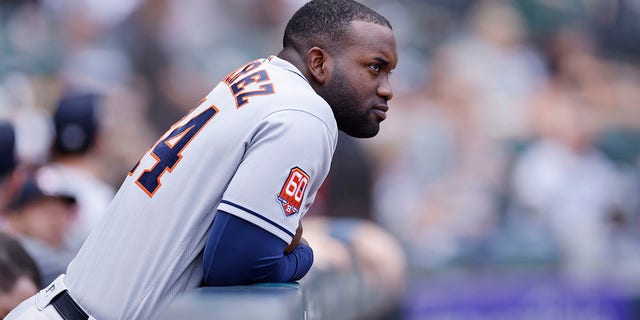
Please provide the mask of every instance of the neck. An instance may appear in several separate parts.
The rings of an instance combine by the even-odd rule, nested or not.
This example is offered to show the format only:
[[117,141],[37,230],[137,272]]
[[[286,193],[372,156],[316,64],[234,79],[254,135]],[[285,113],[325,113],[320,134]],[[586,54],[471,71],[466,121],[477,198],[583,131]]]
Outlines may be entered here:
[[319,86],[315,79],[311,74],[308,69],[307,62],[304,55],[295,49],[290,47],[288,47],[279,52],[277,56],[282,59],[286,60],[295,66],[305,77],[317,93],[318,86]]
[[301,56],[299,52],[292,48],[285,48],[279,52],[277,56],[282,59],[286,60],[292,64],[302,72],[305,73],[306,69],[304,66],[304,61]]

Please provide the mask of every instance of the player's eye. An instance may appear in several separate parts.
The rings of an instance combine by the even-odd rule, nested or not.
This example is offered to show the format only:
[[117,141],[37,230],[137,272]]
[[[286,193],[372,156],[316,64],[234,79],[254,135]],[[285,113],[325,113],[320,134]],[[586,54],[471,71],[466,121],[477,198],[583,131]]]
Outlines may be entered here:
[[377,64],[371,64],[367,66],[369,67],[368,68],[377,73],[381,71],[381,66]]

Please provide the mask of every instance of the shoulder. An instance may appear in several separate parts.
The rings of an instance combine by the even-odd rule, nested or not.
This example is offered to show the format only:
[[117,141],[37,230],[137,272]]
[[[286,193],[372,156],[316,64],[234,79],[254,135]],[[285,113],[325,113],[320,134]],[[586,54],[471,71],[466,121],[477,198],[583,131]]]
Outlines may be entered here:
[[294,106],[277,108],[263,119],[262,124],[265,128],[286,134],[295,136],[289,138],[302,139],[308,141],[315,141],[316,144],[327,139],[334,147],[337,140],[338,134],[337,126],[332,117],[328,118],[320,113],[311,112],[303,106]]
[[244,65],[229,74],[221,83],[230,90],[222,89],[214,92],[226,94],[230,92],[235,103],[229,103],[237,110],[241,110],[243,123],[253,123],[262,121],[277,113],[289,114],[304,118],[303,113],[312,116],[307,118],[321,121],[331,131],[337,131],[337,127],[332,110],[328,103],[316,93],[302,73],[293,64],[274,56],[268,58],[255,60]]
[[265,68],[269,73],[270,78],[273,81],[275,93],[272,97],[271,103],[274,107],[274,112],[284,111],[289,114],[293,114],[297,113],[310,115],[325,123],[333,131],[337,131],[337,127],[332,110],[328,103],[316,93],[302,73],[287,61],[274,57],[266,58]]

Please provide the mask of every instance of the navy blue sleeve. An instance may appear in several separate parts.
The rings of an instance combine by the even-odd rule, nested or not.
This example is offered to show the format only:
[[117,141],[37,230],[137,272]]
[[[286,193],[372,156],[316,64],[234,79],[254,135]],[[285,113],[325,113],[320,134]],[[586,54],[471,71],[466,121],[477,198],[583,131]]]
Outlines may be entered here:
[[204,251],[203,261],[204,269],[204,285],[212,286],[246,285],[255,283],[274,282],[287,282],[301,279],[309,270],[313,262],[313,253],[310,247],[305,245],[298,245],[290,254],[283,254],[287,243],[271,233],[245,220],[222,211],[217,211]]

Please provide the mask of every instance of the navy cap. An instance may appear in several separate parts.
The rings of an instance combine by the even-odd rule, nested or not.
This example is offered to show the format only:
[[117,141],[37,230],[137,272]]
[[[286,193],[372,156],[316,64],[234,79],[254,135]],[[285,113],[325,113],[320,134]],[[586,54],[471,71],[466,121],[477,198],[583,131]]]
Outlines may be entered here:
[[97,106],[99,97],[97,94],[90,93],[86,94],[70,94],[63,97],[59,103],[53,117],[55,129],[55,138],[54,145],[55,151],[61,154],[80,154],[86,152],[92,145],[95,140],[98,131]]
[[16,147],[15,136],[15,132],[13,127],[10,123],[2,121],[4,122],[0,122],[0,177],[3,177],[12,171],[16,166],[16,155],[15,151]]
[[38,175],[34,172],[30,172],[14,198],[9,202],[9,208],[14,209],[18,209],[28,204],[43,198],[57,198],[63,201],[69,205],[76,203],[75,197],[70,193],[65,191],[56,183],[47,182],[48,179],[43,179],[42,175]]

